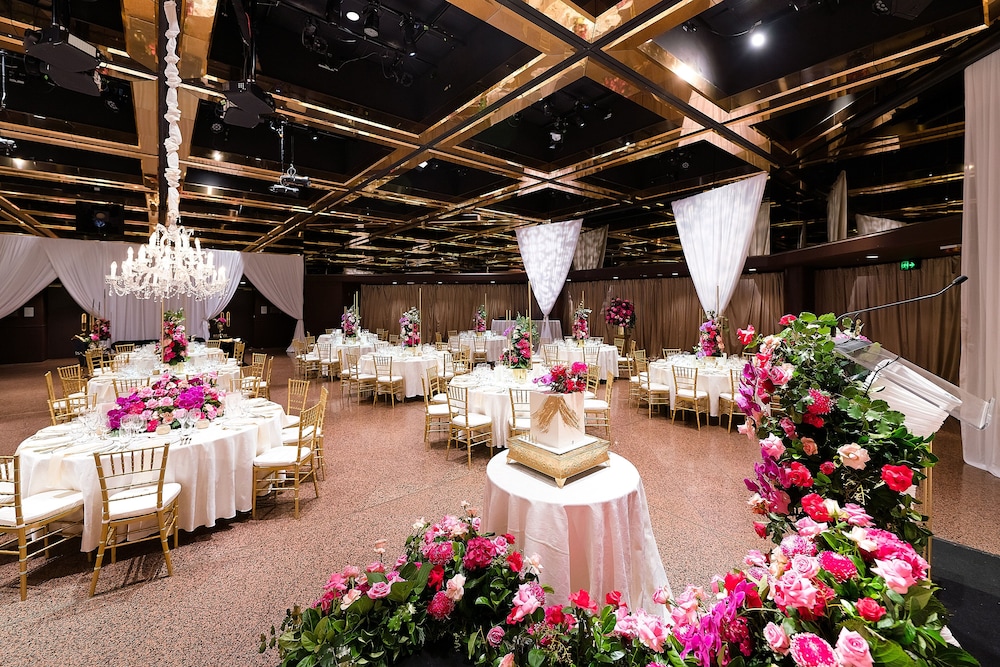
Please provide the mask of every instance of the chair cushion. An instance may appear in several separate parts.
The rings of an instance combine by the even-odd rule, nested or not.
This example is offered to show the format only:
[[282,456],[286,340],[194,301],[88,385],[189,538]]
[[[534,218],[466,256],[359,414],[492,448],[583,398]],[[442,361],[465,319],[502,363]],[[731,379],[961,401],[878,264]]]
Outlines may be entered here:
[[178,483],[171,482],[163,484],[163,506],[158,508],[157,504],[156,485],[149,485],[127,489],[111,495],[108,500],[109,516],[111,520],[117,520],[151,514],[162,508],[170,505],[179,495],[182,486]]
[[[274,467],[283,465],[287,465],[291,466],[297,463],[298,449],[296,446],[289,446],[285,446],[273,448],[261,454],[254,458],[253,463],[254,467]],[[310,448],[302,448],[302,461],[310,454]]]
[[584,399],[586,403],[586,401],[596,399],[596,393],[591,391],[584,391]]
[[734,398],[732,393],[727,392],[723,392],[719,394],[720,401],[721,400],[726,400],[732,402],[734,402]]
[[380,383],[393,383],[400,382],[403,380],[402,376],[392,375],[393,376],[385,375],[379,375],[376,380]]
[[[58,489],[35,494],[22,499],[22,515],[26,524],[34,523],[83,505],[83,496],[81,492],[67,489]],[[14,506],[0,508],[0,526],[12,527],[16,526],[16,518]]]
[[[293,444],[299,442],[299,431],[297,427],[296,429],[283,429],[281,433],[281,440],[283,444]],[[314,427],[310,426],[303,430],[303,438],[308,438],[312,437]]]
[[520,417],[514,418],[508,420],[509,425],[516,430],[526,430],[530,429],[530,417]]
[[471,428],[489,425],[491,421],[490,417],[482,414],[473,413],[469,413],[467,420],[465,415],[454,415],[451,422],[460,427],[471,427]]
[[643,389],[653,392],[671,392],[671,387],[665,384],[657,383],[649,382],[651,383],[643,383],[642,386]]
[[695,393],[688,389],[677,389],[676,395],[678,398],[699,399],[707,398],[709,396],[707,391],[698,390],[696,396]]
[[75,392],[68,394],[67,398],[74,399],[80,399],[85,398],[86,394],[83,392]]
[[352,377],[353,380],[364,382],[375,381],[377,377],[373,374],[362,373],[358,373],[357,375]]
[[450,413],[447,403],[432,403],[426,407],[426,414],[434,416],[442,416],[449,415]]
[[301,418],[297,415],[284,415],[283,420],[283,428],[297,428]]
[[606,411],[609,407],[607,402],[603,400],[597,399],[584,400],[584,411]]
[[430,400],[433,403],[447,403],[448,398],[446,393],[437,393],[432,396]]

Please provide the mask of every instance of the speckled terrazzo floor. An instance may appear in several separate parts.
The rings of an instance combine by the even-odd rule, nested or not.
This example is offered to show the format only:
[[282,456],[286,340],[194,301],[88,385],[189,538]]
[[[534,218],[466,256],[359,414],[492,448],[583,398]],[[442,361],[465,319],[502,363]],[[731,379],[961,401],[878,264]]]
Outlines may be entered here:
[[[488,451],[474,452],[472,470],[466,468],[465,456],[446,451],[442,440],[426,451],[422,442],[423,408],[417,399],[395,407],[341,402],[338,383],[332,383],[326,430],[327,474],[318,501],[306,490],[301,520],[293,520],[290,505],[280,505],[256,522],[242,516],[210,530],[182,534],[180,548],[173,552],[175,575],[168,579],[156,546],[123,549],[118,563],[104,568],[95,599],[86,598],[92,565],[86,555],[68,548],[58,559],[32,561],[27,602],[18,600],[16,564],[9,556],[0,560],[0,666],[148,665],[274,665],[277,654],[257,655],[257,635],[280,622],[289,606],[313,601],[330,572],[348,563],[368,563],[374,540],[385,537],[393,548],[400,548],[414,519],[459,512],[461,500],[482,503]],[[714,426],[697,430],[692,421],[671,425],[668,418],[626,407],[627,386],[621,381],[616,387],[613,426],[614,451],[632,461],[642,475],[662,560],[675,591],[688,582],[703,584],[738,562],[746,549],[766,546],[752,532],[742,480],[759,454],[744,437]],[[1000,555],[1000,516],[990,509],[1000,505],[1000,479],[962,464],[959,429],[950,422],[938,437],[934,449],[942,459],[934,474],[934,529],[941,538]],[[48,423],[43,373],[67,362],[0,366],[0,453],[11,454],[22,439]],[[280,350],[275,361],[273,399],[284,402],[284,385],[293,365]]]

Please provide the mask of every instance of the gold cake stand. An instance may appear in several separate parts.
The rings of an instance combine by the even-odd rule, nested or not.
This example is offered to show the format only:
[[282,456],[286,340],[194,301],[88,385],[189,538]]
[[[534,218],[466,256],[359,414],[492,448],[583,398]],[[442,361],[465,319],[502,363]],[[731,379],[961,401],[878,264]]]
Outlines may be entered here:
[[508,438],[508,463],[516,462],[553,478],[559,488],[563,487],[568,478],[592,469],[609,461],[608,451],[611,442],[596,437],[590,442],[562,453],[557,453],[545,447],[519,436]]

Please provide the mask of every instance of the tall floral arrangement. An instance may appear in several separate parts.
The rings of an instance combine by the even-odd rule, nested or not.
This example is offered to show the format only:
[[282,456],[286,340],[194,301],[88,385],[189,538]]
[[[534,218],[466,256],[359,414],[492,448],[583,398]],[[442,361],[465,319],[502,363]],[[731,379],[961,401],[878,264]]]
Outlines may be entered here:
[[164,362],[170,365],[174,365],[185,362],[187,357],[188,340],[185,333],[184,318],[183,310],[165,311],[163,322],[163,334],[161,339],[162,357]]
[[633,302],[627,299],[615,297],[610,302],[605,311],[605,320],[608,325],[621,327],[629,329],[634,327],[636,318],[635,309]]
[[925,543],[929,533],[923,525],[918,501],[907,491],[926,476],[924,471],[936,462],[928,440],[914,435],[905,427],[903,415],[867,393],[867,370],[833,351],[837,343],[849,335],[837,331],[837,319],[831,314],[820,316],[805,312],[798,317],[787,315],[780,322],[785,327],[778,335],[758,336],[759,352],[743,370],[737,401],[748,418],[744,430],[761,448],[761,460],[746,483],[752,493],[751,505],[758,516],[757,531],[779,540],[799,519],[825,517],[822,498],[842,505],[865,506],[878,527],[891,530],[918,547]]
[[361,323],[357,305],[352,305],[343,314],[341,319],[343,335],[347,337],[353,337],[358,335]]
[[574,339],[580,341],[587,339],[589,336],[589,316],[592,310],[585,307],[582,299],[579,305],[574,312],[574,319],[572,327],[572,334]]
[[532,339],[536,328],[529,318],[518,316],[514,325],[504,332],[505,336],[510,336],[510,348],[503,352],[500,359],[501,363],[511,368],[524,369],[530,368],[532,364]]
[[186,379],[166,373],[148,387],[142,387],[128,396],[121,396],[116,401],[116,407],[108,411],[108,425],[110,430],[117,431],[123,418],[129,415],[140,415],[146,422],[146,431],[152,432],[163,423],[177,429],[181,426],[179,418],[189,416],[198,419],[213,420],[222,413],[222,400],[226,393],[216,387],[217,375],[213,373],[197,375]]
[[574,362],[570,367],[559,364],[552,366],[548,373],[533,380],[536,384],[547,385],[551,393],[572,393],[586,391],[586,381],[587,365],[582,362]]
[[420,313],[416,307],[412,307],[404,312],[399,321],[400,325],[400,333],[402,344],[406,347],[414,347],[420,345]]
[[474,315],[474,330],[478,333],[484,333],[486,330],[486,324],[487,312],[485,304],[481,304]]
[[714,311],[706,311],[706,320],[699,328],[699,338],[698,345],[695,347],[696,357],[700,358],[708,356],[721,356],[725,349],[723,336],[726,326],[724,319],[717,316]]
[[90,341],[89,348],[98,348],[107,347],[110,343],[110,320],[101,318],[95,318],[92,323],[89,337]]

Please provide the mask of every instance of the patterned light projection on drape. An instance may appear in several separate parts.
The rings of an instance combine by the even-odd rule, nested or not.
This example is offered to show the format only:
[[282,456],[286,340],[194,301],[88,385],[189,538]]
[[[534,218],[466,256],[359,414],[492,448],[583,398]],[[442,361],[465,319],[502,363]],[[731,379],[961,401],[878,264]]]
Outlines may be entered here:
[[859,236],[868,235],[899,228],[905,226],[906,223],[890,219],[859,214],[855,215],[857,231]]
[[745,262],[768,175],[763,173],[755,176],[672,203],[683,252],[702,307],[706,311],[715,311],[720,314],[725,310],[734,291]]
[[519,250],[530,282],[532,291],[546,320],[564,284],[573,259],[582,224],[582,219],[525,227],[516,229]]
[[581,232],[577,245],[572,264],[572,270],[589,270],[602,268],[605,256],[608,230],[608,226],[606,225],[598,228]]

